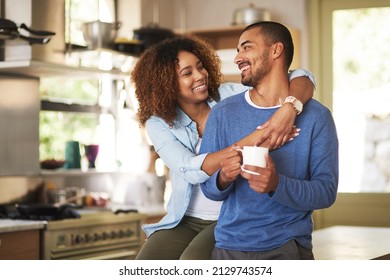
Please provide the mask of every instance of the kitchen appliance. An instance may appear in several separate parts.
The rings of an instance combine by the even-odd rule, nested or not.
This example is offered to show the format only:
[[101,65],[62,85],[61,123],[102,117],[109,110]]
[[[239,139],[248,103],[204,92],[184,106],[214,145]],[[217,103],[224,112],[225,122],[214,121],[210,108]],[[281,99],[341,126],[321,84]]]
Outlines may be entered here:
[[60,221],[54,221],[48,222],[41,241],[42,245],[41,249],[42,259],[51,259],[56,260],[75,259],[79,260],[84,259],[94,260],[125,259],[134,259],[138,252],[142,244],[141,235],[141,224],[147,215],[132,212],[116,214],[110,211],[101,211],[84,212],[80,210],[81,216],[79,219],[67,219]]
[[255,7],[252,3],[248,6],[250,7],[240,8],[235,10],[233,16],[233,25],[249,25],[256,22],[261,21],[269,21],[271,18],[270,13],[268,10],[260,8]]
[[[55,32],[48,31],[42,30],[36,30],[29,27],[23,22],[19,27],[14,21],[4,18],[0,18],[0,39],[14,39],[19,38],[26,41],[30,44],[46,44],[50,41],[51,37],[55,35]],[[24,35],[23,32],[28,32],[28,35]]]
[[97,20],[98,21],[87,22],[82,25],[82,30],[84,38],[88,45],[88,49],[105,48],[113,48],[113,43],[117,33],[117,30],[120,28],[121,24],[120,22],[110,23],[104,22]]
[[133,210],[129,211],[116,211],[115,213],[107,209],[96,209],[92,208],[78,209],[71,205],[65,205],[60,207],[56,207],[48,205],[26,205],[12,206],[8,205],[0,207],[0,218],[32,220],[44,220],[48,222],[41,234],[41,259],[52,260],[81,260],[86,259],[93,260],[126,259],[134,259],[142,244],[141,225],[146,218],[146,214],[140,214]]
[[171,38],[175,36],[174,32],[172,30],[165,28],[160,27],[156,24],[150,24],[150,25],[136,29],[133,32],[133,39],[138,41],[143,45],[145,49],[158,43],[168,38]]

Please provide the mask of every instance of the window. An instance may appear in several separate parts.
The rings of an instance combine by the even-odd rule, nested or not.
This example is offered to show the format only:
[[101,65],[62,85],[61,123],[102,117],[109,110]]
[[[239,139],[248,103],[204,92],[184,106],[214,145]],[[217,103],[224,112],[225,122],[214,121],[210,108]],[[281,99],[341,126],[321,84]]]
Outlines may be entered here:
[[384,27],[390,24],[390,0],[380,1],[321,0],[316,1],[319,13],[316,18],[319,37],[313,38],[318,46],[312,59],[317,65],[312,69],[318,71],[319,89],[319,99],[332,109],[338,131],[340,146],[340,175],[339,192],[390,192],[390,75],[390,51],[388,47],[390,40],[390,35]]
[[[71,140],[79,142],[82,159],[82,169],[88,169],[88,163],[84,154],[84,145],[99,144],[99,153],[96,162],[96,171],[121,171],[137,173],[145,171],[148,167],[150,154],[148,145],[135,117],[137,109],[133,91],[130,85],[130,79],[127,75],[122,78],[103,77],[90,79],[84,78],[76,79],[67,77],[55,78],[42,78],[40,84],[41,103],[40,122],[40,160],[51,159],[63,160],[65,156],[65,150],[66,142]],[[83,38],[79,27],[82,22],[100,20],[109,22],[115,20],[114,5],[114,0],[67,0],[65,4],[67,16],[66,30],[71,32],[67,34],[67,43],[83,44]],[[100,65],[92,65],[96,59],[96,54],[86,56],[83,61],[85,67],[93,67],[106,70],[112,68],[113,58],[108,51],[108,56],[98,50],[97,54]],[[73,57],[67,55],[67,64],[72,64]]]

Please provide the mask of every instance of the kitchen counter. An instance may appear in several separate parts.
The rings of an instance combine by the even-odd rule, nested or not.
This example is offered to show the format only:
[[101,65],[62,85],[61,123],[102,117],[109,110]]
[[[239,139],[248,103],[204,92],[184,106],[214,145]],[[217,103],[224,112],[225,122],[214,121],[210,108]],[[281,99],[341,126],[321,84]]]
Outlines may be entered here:
[[149,216],[159,216],[167,214],[165,208],[163,204],[159,204],[146,206],[140,206],[121,204],[112,204],[110,207],[111,211],[114,212],[120,210],[126,211],[127,210],[132,210],[136,211],[141,214],[145,214]]
[[19,231],[32,230],[39,230],[44,228],[47,223],[46,221],[42,221],[22,220],[2,219],[0,219],[0,233],[11,232]]
[[390,259],[390,228],[382,227],[370,227],[348,226],[334,226],[322,229],[313,231],[313,251],[314,255],[317,260],[358,260],[381,259]]

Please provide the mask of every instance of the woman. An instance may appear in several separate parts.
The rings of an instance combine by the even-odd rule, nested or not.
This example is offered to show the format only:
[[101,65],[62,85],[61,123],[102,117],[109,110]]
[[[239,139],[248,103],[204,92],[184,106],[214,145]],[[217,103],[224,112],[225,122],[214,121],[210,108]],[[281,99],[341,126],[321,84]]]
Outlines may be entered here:
[[[237,84],[225,84],[220,86],[222,75],[220,69],[220,61],[216,53],[209,44],[199,38],[191,36],[180,36],[163,42],[145,51],[137,63],[131,75],[139,105],[138,116],[140,124],[146,127],[149,136],[158,154],[169,168],[172,187],[172,194],[167,206],[167,213],[159,223],[143,225],[143,228],[148,238],[136,259],[209,259],[214,245],[213,231],[222,204],[205,198],[198,185],[219,169],[219,159],[223,153],[231,149],[230,147],[212,154],[198,155],[201,139],[211,107],[221,99],[243,91],[247,88]],[[296,114],[291,105],[283,105],[269,122],[237,143],[237,145],[267,145],[271,148],[276,148],[297,135],[296,130],[292,129]],[[299,97],[307,102],[312,96],[314,87],[308,78],[298,78],[300,85],[299,91],[307,95]]]

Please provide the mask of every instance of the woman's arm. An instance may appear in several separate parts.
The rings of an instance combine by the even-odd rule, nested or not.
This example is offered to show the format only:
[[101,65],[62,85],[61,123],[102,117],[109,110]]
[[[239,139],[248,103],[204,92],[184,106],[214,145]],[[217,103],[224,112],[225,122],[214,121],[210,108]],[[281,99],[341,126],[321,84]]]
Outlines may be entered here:
[[[293,127],[297,113],[291,103],[284,103],[273,115],[268,121],[261,126],[261,130],[265,132],[258,141],[262,144],[265,140],[269,140],[267,146],[271,149],[275,149],[281,146],[287,142],[290,138],[291,127]],[[293,96],[305,104],[313,97],[314,93],[315,86],[312,79],[306,76],[302,76],[294,78],[290,81],[289,96]]]
[[156,151],[165,164],[171,171],[180,176],[189,183],[194,184],[200,183],[206,181],[209,177],[205,172],[201,170],[201,165],[202,165],[207,154],[196,155],[189,147],[191,147],[188,131],[184,128],[179,129],[171,128],[160,118],[152,116],[151,118],[147,120],[145,127],[149,137]]

